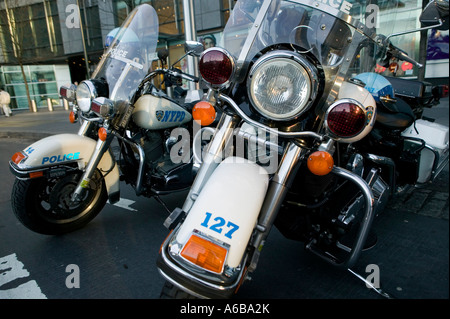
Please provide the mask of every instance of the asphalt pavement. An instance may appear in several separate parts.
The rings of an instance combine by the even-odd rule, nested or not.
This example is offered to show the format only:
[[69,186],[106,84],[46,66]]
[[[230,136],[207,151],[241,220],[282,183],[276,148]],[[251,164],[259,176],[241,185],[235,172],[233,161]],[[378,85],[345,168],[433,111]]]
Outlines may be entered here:
[[[390,201],[387,207],[387,216],[382,218],[376,225],[379,241],[376,249],[371,256],[383,261],[375,261],[390,269],[389,277],[385,277],[384,282],[390,293],[401,298],[415,295],[423,298],[442,299],[449,298],[449,182],[449,172],[448,165],[434,183],[423,188],[414,188]],[[37,140],[46,136],[62,133],[76,133],[80,125],[69,121],[69,111],[61,107],[55,107],[53,111],[45,109],[40,109],[35,113],[25,110],[13,110],[13,116],[8,118],[3,115],[0,116],[0,138],[17,138],[31,140]],[[449,99],[445,98],[434,110],[426,110],[425,115],[436,118],[436,122],[448,125]],[[246,289],[252,291],[250,298],[259,298],[254,294],[260,290],[263,298],[264,287],[259,285],[265,283],[265,278],[258,278],[258,272],[256,272],[252,281],[245,285],[249,288],[244,289],[242,297],[246,298]],[[279,273],[279,263],[273,264],[270,255],[260,261],[260,267],[269,269],[274,268],[270,273]],[[285,288],[280,280],[277,288],[287,293],[291,288],[291,282],[286,283]],[[347,285],[342,281],[336,281],[334,289],[345,290]],[[321,289],[311,277],[311,289]],[[292,277],[298,276],[299,269],[292,269]],[[308,287],[308,279],[304,277],[302,285]],[[372,264],[372,260],[366,259],[361,264]],[[13,154],[1,154],[2,158]],[[402,291],[408,291],[408,295],[402,295]],[[291,259],[283,262],[292,263]],[[360,269],[360,273],[364,273],[364,269]],[[331,290],[329,298],[333,298]],[[278,298],[285,298],[281,294]]]

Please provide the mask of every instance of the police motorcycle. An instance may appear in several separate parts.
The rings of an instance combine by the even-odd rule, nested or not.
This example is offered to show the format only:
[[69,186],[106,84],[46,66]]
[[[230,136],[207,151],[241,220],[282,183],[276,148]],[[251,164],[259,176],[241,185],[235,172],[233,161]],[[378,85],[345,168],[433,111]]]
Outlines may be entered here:
[[[161,195],[189,188],[195,174],[189,148],[179,147],[180,139],[177,134],[172,134],[172,129],[189,129],[192,125],[192,112],[195,92],[189,96],[192,103],[182,104],[166,95],[157,85],[156,79],[163,77],[166,88],[182,79],[195,82],[199,79],[173,67],[151,70],[151,62],[155,59],[158,36],[158,17],[153,7],[144,3],[131,12],[121,27],[110,34],[106,41],[109,46],[90,79],[83,81],[77,86],[63,86],[60,90],[61,96],[74,103],[74,110],[71,114],[71,122],[78,121],[82,124],[77,134],[63,134],[47,137],[14,154],[10,162],[10,169],[16,177],[11,196],[13,212],[24,225],[33,231],[44,234],[63,234],[83,227],[101,211],[107,201],[112,204],[120,200],[119,181],[124,181],[133,187],[137,195],[155,198],[164,206]],[[203,51],[202,43],[190,42],[185,45],[186,54],[197,56]],[[163,62],[166,58],[167,52],[163,52],[158,55]],[[187,102],[187,96],[178,96]]]
[[[383,86],[386,78],[374,72],[377,63],[384,64],[393,57],[420,66],[402,50],[391,44],[392,37],[429,28],[448,29],[448,1],[433,0],[421,15],[421,29],[394,29],[393,24],[407,12],[399,1],[381,1],[251,0],[239,0],[236,4],[224,30],[222,42],[216,47],[205,50],[199,60],[200,74],[210,87],[208,102],[224,111],[212,139],[201,156],[202,164],[182,207],[175,209],[163,224],[171,231],[162,244],[156,265],[165,282],[160,298],[231,298],[256,269],[262,249],[272,227],[276,226],[286,238],[303,242],[306,249],[332,265],[350,271],[364,250],[376,244],[376,235],[371,232],[374,217],[380,213],[388,200],[408,185],[418,186],[431,182],[448,162],[448,128],[415,116],[413,109],[433,105],[440,97],[426,96],[432,88],[422,81],[422,93],[413,99],[419,105],[408,105],[408,96],[395,95],[393,85]],[[396,89],[410,88],[411,80],[397,79]],[[383,15],[390,22],[382,24],[386,36],[382,35],[377,21]],[[387,293],[372,285],[382,296],[389,297]]]

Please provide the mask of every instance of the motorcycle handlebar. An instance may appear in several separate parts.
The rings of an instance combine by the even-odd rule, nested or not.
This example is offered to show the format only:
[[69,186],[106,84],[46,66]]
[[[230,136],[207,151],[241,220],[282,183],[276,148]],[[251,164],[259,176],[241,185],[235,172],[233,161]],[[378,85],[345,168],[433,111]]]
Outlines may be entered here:
[[183,79],[194,82],[199,82],[199,78],[195,76],[194,76],[184,73],[180,70],[176,69],[171,69],[173,70],[167,70],[167,73],[172,76],[176,77],[180,77]]
[[391,43],[389,43],[389,53],[393,56],[400,60],[408,62],[418,67],[418,68],[422,68],[423,66],[424,65],[416,61],[407,55],[407,53],[398,48]]

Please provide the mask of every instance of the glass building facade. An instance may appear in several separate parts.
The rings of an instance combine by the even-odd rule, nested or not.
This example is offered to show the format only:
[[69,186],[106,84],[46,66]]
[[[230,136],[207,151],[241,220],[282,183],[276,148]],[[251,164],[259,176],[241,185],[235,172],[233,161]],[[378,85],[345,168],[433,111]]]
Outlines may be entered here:
[[[169,61],[175,61],[185,53],[183,45],[185,38],[183,0],[0,0],[0,84],[10,93],[12,100],[11,108],[28,109],[24,77],[28,83],[31,98],[35,100],[38,107],[46,107],[48,97],[55,103],[59,103],[58,88],[62,85],[83,80],[94,70],[103,53],[103,42],[107,34],[121,24],[134,7],[143,3],[150,3],[157,12],[160,24],[159,47],[169,49]],[[218,42],[235,0],[193,0],[195,21],[198,41],[211,36]],[[426,78],[448,78],[448,31],[430,32]],[[381,33],[388,34],[392,19],[401,22],[403,30],[419,28],[418,18],[422,8],[422,0],[399,0],[398,4],[402,9],[400,14],[395,17],[390,16],[388,7],[380,13],[377,28]],[[414,59],[419,60],[419,31],[392,38],[393,44],[405,50]],[[401,62],[397,76],[417,77],[418,69]],[[181,61],[178,67],[185,68],[185,63]],[[83,46],[82,31],[85,40]],[[382,2],[384,0],[370,0]],[[155,58],[155,65],[159,63]]]
[[[0,0],[0,85],[11,94],[11,108],[16,109],[28,109],[28,105],[26,93],[25,78],[28,86],[31,99],[35,100],[37,107],[46,107],[48,97],[55,104],[59,104],[59,87],[70,82],[80,82],[92,73],[103,53],[103,41],[108,33],[121,24],[134,7],[143,3],[150,3],[158,13],[160,25],[160,36],[159,47],[169,48],[170,60],[175,61],[184,53],[184,13],[182,0]],[[233,0],[194,0],[197,32],[220,32],[226,23]],[[83,45],[82,32],[85,40]]]

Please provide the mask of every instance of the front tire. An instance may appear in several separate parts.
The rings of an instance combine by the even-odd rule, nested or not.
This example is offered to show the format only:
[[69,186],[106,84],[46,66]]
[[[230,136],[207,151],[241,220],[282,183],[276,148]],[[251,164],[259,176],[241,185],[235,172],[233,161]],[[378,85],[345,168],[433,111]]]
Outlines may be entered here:
[[75,203],[70,201],[71,196],[77,185],[82,173],[81,171],[77,170],[69,173],[62,177],[50,178],[43,177],[34,179],[22,180],[16,179],[13,186],[11,198],[13,212],[22,224],[31,230],[38,233],[49,235],[58,235],[68,233],[81,228],[91,221],[103,208],[108,198],[105,184],[100,172],[96,171],[91,181],[90,186],[85,192],[82,200]]

